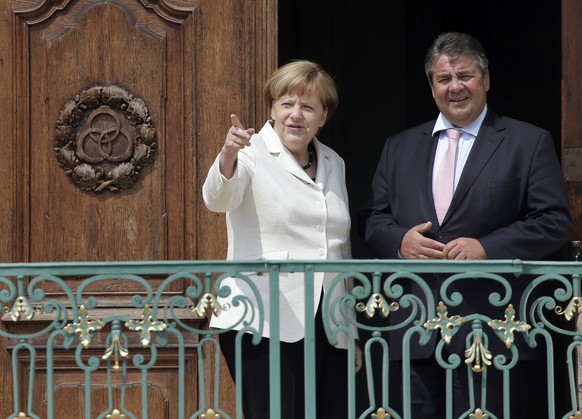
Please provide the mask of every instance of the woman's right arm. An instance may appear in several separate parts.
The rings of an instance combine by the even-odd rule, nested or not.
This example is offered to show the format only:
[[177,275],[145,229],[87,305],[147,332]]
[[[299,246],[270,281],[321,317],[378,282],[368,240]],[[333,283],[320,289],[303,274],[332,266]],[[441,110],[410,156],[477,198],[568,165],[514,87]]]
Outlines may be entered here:
[[231,114],[230,117],[232,125],[229,130],[226,137],[225,142],[219,155],[220,171],[223,176],[227,179],[231,179],[235,170],[239,151],[244,148],[250,145],[250,139],[255,132],[254,128],[245,129],[235,114]]
[[[244,129],[235,114],[231,114],[231,119],[232,125],[227,134],[224,145],[209,171],[203,186],[202,194],[205,205],[211,210],[217,212],[225,212],[233,209],[239,206],[242,201],[245,188],[248,170],[242,168],[248,169],[254,165],[249,159],[248,153],[239,156],[239,151],[250,145],[250,139],[254,132],[254,128]],[[241,165],[237,175],[237,164]],[[240,157],[245,161],[239,163]]]

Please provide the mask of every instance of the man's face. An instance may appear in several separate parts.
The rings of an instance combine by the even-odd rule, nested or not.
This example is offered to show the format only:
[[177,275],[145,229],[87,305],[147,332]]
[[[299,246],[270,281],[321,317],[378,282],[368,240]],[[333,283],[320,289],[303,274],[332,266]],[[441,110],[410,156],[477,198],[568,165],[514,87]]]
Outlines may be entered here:
[[444,55],[437,58],[434,63],[432,79],[430,83],[433,97],[440,112],[455,126],[464,127],[475,121],[484,109],[490,84],[489,71],[483,73],[472,56],[460,56],[453,60]]

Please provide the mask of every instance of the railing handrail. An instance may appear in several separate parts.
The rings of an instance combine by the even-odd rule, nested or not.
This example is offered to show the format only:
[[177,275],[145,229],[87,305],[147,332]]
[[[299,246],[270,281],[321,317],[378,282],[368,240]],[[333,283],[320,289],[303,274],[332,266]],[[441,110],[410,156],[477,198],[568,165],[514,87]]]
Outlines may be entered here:
[[371,259],[343,259],[339,260],[191,260],[137,261],[90,262],[85,261],[73,262],[32,262],[0,263],[0,274],[6,276],[49,274],[66,276],[84,274],[89,271],[93,274],[115,273],[120,274],[126,273],[145,274],[188,272],[202,273],[208,271],[253,271],[268,272],[271,265],[279,265],[280,272],[288,272],[303,271],[305,265],[313,265],[315,272],[326,272],[335,271],[339,268],[343,271],[388,272],[407,271],[432,273],[437,272],[449,273],[463,271],[469,267],[471,271],[516,274],[541,274],[549,272],[559,274],[582,274],[582,263],[574,261],[525,261],[518,259],[470,261],[429,260]]

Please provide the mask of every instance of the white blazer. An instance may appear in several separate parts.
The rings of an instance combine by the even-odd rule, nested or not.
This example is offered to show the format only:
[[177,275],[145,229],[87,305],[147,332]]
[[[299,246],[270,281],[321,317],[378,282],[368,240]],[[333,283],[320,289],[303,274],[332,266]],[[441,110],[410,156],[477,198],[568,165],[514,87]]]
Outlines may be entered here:
[[[317,170],[315,182],[308,176],[281,141],[268,121],[260,131],[251,138],[251,145],[240,151],[235,172],[230,180],[220,174],[218,156],[210,169],[203,187],[203,199],[209,210],[226,213],[228,244],[227,260],[256,259],[279,260],[295,259],[318,260],[351,258],[350,233],[350,220],[344,162],[338,154],[314,138],[313,141],[317,155]],[[305,337],[304,292],[303,273],[280,273],[280,339],[285,342],[297,342]],[[247,307],[232,300],[237,296],[245,296],[255,308],[256,300],[252,287],[239,278],[230,278],[222,282],[221,287],[228,286],[232,292],[228,297],[219,297],[218,302],[227,309],[211,319],[211,327],[242,329],[242,317],[254,328],[258,327],[258,312],[251,313]],[[250,276],[258,290],[265,309],[263,337],[269,337],[269,275],[254,275]],[[332,273],[314,273],[314,303],[317,310],[322,292],[336,275]],[[346,292],[346,280],[333,290],[333,294],[339,296]],[[344,333],[340,333],[338,347],[347,349],[348,339]],[[350,316],[355,319],[355,314],[350,309]],[[358,330],[351,328],[355,336]]]

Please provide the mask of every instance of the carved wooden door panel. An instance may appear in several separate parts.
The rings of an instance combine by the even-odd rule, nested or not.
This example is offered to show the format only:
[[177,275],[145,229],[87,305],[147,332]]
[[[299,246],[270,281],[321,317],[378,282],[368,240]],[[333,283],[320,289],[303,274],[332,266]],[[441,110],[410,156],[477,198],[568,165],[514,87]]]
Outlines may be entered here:
[[[4,181],[0,183],[0,262],[180,260],[185,259],[222,259],[225,254],[223,217],[204,210],[199,192],[206,173],[223,141],[231,112],[235,111],[250,125],[262,124],[266,111],[260,95],[262,84],[276,64],[276,1],[216,0],[6,0],[0,2],[0,113],[2,117],[0,168]],[[166,359],[167,367],[152,375],[150,418],[176,417],[171,398],[175,393],[171,353]],[[70,410],[82,394],[81,379],[65,358],[61,374],[54,378],[59,387],[57,417],[82,417]],[[109,299],[101,306],[103,310],[118,310],[135,291],[130,283],[118,282],[106,291]],[[11,388],[10,343],[0,339],[0,385]],[[0,418],[12,413],[13,396],[10,391],[0,393]],[[187,364],[188,395],[196,394],[196,361]],[[177,284],[168,292],[179,293],[185,291]],[[105,411],[104,406],[97,406],[96,412]],[[198,401],[190,399],[191,407]]]

